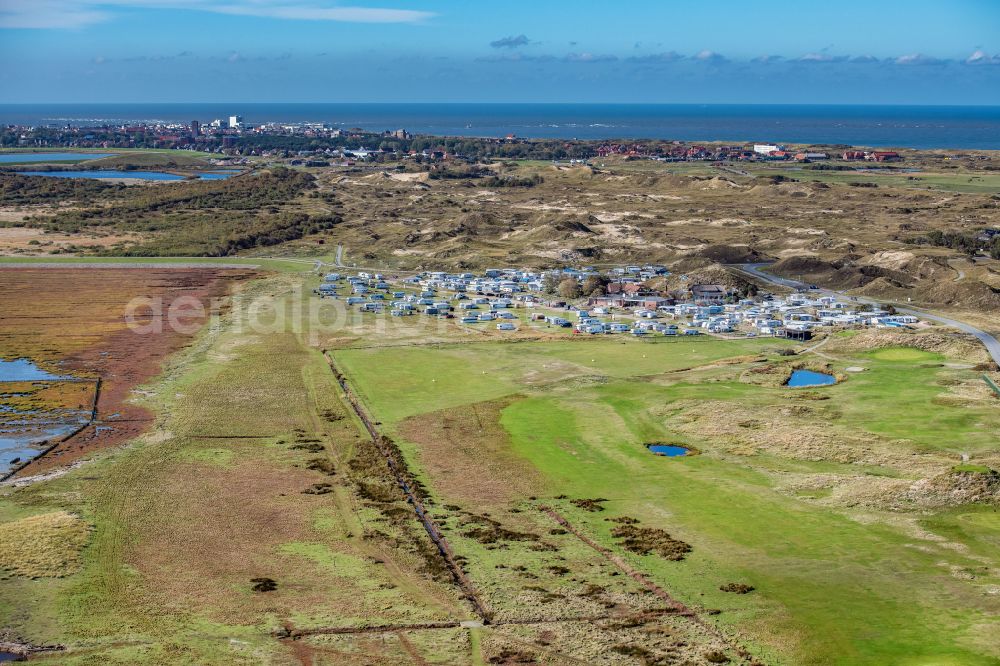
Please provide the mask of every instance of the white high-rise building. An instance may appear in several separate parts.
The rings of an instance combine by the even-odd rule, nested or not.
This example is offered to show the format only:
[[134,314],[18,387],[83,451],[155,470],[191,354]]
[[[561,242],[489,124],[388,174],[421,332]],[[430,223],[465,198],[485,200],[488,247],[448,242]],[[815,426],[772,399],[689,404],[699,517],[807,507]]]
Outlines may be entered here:
[[229,128],[233,129],[237,129],[241,127],[243,123],[243,117],[238,115],[233,115],[229,117]]
[[780,145],[770,144],[755,144],[753,148],[755,153],[765,155],[770,154],[768,153],[784,150],[784,146]]

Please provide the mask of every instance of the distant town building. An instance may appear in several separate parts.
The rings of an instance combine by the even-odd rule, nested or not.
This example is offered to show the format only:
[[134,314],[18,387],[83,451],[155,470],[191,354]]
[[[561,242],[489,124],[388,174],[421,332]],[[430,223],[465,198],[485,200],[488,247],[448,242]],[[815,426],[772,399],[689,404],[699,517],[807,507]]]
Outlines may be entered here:
[[768,155],[773,152],[782,151],[784,150],[784,146],[772,144],[754,144],[753,149],[755,153],[763,155]]
[[722,285],[714,284],[696,284],[689,287],[694,301],[713,302],[717,303],[722,301],[728,296],[729,290]]
[[238,129],[242,126],[244,121],[242,116],[237,115],[233,115],[229,117],[229,121],[228,125],[230,129]]
[[190,125],[191,133],[192,137],[198,137],[200,133],[201,126],[199,120],[192,120]]

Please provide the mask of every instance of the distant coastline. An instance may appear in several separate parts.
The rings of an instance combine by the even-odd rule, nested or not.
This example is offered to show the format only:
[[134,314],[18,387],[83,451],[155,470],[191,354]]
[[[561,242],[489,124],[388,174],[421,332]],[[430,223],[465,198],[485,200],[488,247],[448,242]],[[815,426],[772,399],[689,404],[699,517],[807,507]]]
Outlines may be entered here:
[[1000,149],[1000,106],[719,105],[661,104],[612,104],[276,103],[152,103],[148,104],[0,104],[0,123],[7,125],[63,125],[86,126],[148,122],[176,122],[205,121],[240,113],[248,123],[285,122],[292,123],[313,122],[376,131],[403,128],[412,133],[445,136],[491,137],[512,134],[526,138],[603,139],[673,139],[681,141],[759,141],[925,149]]

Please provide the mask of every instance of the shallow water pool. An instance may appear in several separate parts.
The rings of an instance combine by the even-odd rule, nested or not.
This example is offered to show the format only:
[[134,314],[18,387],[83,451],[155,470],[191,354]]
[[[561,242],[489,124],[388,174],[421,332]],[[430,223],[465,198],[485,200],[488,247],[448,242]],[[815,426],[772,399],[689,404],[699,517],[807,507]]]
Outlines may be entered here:
[[818,372],[807,370],[794,370],[786,385],[790,387],[806,387],[828,385],[836,383],[836,379],[832,374]]
[[648,450],[653,453],[660,456],[674,457],[686,455],[691,451],[683,446],[658,444],[647,445]]

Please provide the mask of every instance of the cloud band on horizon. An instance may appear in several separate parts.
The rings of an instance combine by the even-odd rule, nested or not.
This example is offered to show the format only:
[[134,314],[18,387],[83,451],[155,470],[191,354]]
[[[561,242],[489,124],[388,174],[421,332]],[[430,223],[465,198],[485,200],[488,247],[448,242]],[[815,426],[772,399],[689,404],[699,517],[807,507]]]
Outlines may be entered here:
[[197,11],[212,13],[288,20],[366,23],[415,23],[434,17],[432,12],[405,9],[347,6],[338,5],[325,0],[318,3],[312,3],[289,0],[231,0],[227,2],[202,2],[198,0],[4,0],[0,5],[0,28],[17,29],[65,29],[80,28],[112,20],[115,16],[114,9],[132,8]]

